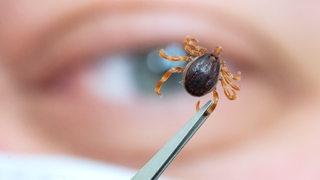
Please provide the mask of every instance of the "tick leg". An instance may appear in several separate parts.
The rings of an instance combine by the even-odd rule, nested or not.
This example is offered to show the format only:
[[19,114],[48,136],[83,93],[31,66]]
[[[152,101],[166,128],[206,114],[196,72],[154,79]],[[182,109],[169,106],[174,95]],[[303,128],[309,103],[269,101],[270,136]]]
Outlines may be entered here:
[[222,68],[221,71],[222,74],[227,77],[236,81],[240,81],[241,79],[241,72],[238,71],[237,74],[236,78],[231,72],[230,72]]
[[200,101],[197,101],[196,106],[196,111],[199,111],[200,107]]
[[173,61],[191,61],[192,59],[191,57],[187,56],[168,56],[168,55],[164,53],[163,49],[160,49],[159,52],[159,56],[165,59]]
[[199,56],[203,55],[203,53],[199,51],[195,50],[193,50],[190,46],[186,45],[188,46],[184,46],[185,51],[189,53],[190,55],[195,56]]
[[[231,80],[239,81],[241,78],[241,74],[242,73],[238,72],[238,76],[236,77],[230,72],[229,72],[227,67],[224,61],[220,60],[222,67],[220,71],[221,71],[222,78],[221,76],[219,79],[223,87],[224,91],[225,94],[228,99],[232,100],[236,99],[236,94],[235,90],[238,91],[240,90],[240,88],[232,83]],[[230,92],[227,86],[228,84],[232,89],[231,88],[232,94]]]
[[200,51],[204,53],[207,53],[207,49],[198,45],[197,43],[199,42],[198,40],[190,36],[187,36],[184,42],[184,46],[190,45],[188,46],[190,46],[198,51]]
[[[215,88],[213,91],[213,99],[214,101],[212,105],[211,105],[206,112],[206,114],[209,114],[213,112],[217,105],[219,98],[218,94]],[[199,111],[200,107],[200,101],[198,101],[196,105],[196,111]]]
[[202,47],[198,45],[197,44],[198,40],[192,37],[188,36],[187,36],[184,42],[184,49],[191,55],[196,56],[200,56],[206,53],[207,53],[207,49]]
[[208,114],[212,113],[216,107],[219,99],[218,92],[217,94],[216,90],[213,90],[213,98],[214,102],[213,103],[210,107],[206,112]]
[[229,77],[225,75],[223,75],[225,82],[235,90],[239,91],[240,90],[239,86],[233,85]]
[[232,95],[230,92],[227,86],[227,84],[223,78],[221,76],[219,79],[221,83],[224,90],[224,93],[229,100],[233,100],[236,99],[236,94],[235,90],[231,89],[232,93]]
[[224,61],[220,60],[222,61],[220,61],[222,66],[221,71],[221,73],[225,76],[229,77],[229,78],[234,80],[237,81],[241,80],[241,72],[238,71],[237,74],[239,75],[235,77],[231,72],[229,72],[227,67]]
[[170,77],[172,73],[176,73],[181,72],[186,68],[183,67],[176,67],[169,69],[162,77],[158,82],[154,90],[157,95],[160,96],[161,96],[160,90],[163,83]]

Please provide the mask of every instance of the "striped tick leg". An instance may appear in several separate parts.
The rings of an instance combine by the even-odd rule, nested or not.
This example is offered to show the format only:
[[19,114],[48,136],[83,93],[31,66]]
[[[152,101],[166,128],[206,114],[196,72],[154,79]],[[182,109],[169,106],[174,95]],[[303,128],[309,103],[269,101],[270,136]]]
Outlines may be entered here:
[[189,56],[168,56],[168,55],[164,53],[163,49],[160,49],[159,52],[159,56],[165,59],[172,61],[190,61],[193,59]]
[[195,56],[200,56],[207,53],[207,49],[202,47],[198,45],[197,44],[198,40],[192,37],[188,36],[187,36],[184,42],[184,47],[185,51],[189,53],[190,55]]
[[176,67],[169,69],[162,77],[158,82],[154,90],[157,95],[160,96],[161,96],[160,90],[163,83],[170,77],[172,73],[176,73],[181,72],[186,68],[183,67]]
[[222,61],[220,61],[222,66],[221,71],[222,75],[225,77],[229,78],[230,80],[232,79],[236,81],[240,81],[241,79],[241,72],[239,71],[237,72],[237,76],[235,76],[230,72],[229,71],[224,61],[220,60]]
[[[213,103],[206,112],[205,115],[207,115],[213,112],[217,105],[219,98],[218,94],[215,88],[213,91],[213,98],[214,102]],[[196,111],[199,111],[200,107],[200,101],[198,101],[196,105]]]
[[[240,81],[241,79],[241,72],[238,72],[238,76],[234,76],[231,72],[230,73],[224,61],[220,60],[222,67],[220,70],[222,76],[219,79],[222,85],[225,94],[228,99],[232,100],[236,99],[236,91],[239,91],[241,87],[234,85],[232,81]],[[232,95],[230,92],[227,86],[229,86],[231,87]]]
[[232,93],[232,95],[230,92],[227,86],[227,84],[224,78],[219,78],[220,81],[224,90],[224,93],[229,100],[235,100],[236,98],[236,93],[234,89],[231,89]]

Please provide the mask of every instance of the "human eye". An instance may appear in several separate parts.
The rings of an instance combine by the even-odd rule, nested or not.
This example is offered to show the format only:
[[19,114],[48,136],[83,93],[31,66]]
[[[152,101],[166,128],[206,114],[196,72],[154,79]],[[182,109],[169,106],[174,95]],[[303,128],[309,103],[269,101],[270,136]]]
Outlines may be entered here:
[[[88,22],[76,29],[63,39],[56,44],[58,50],[54,50],[53,57],[54,59],[56,51],[66,59],[67,65],[71,62],[70,69],[66,68],[65,74],[70,75],[67,71],[74,68],[82,70],[75,72],[81,72],[82,80],[89,91],[93,95],[106,100],[130,101],[136,98],[145,98],[154,100],[153,97],[157,97],[153,89],[164,73],[169,69],[173,67],[185,66],[187,62],[174,62],[161,58],[158,53],[160,48],[164,48],[168,55],[179,56],[187,55],[183,46],[183,41],[186,34],[171,36],[167,34],[145,34],[139,31],[146,27],[142,25],[137,28],[135,37],[128,37],[128,39],[120,38],[127,35],[125,34],[129,32],[123,30],[121,25],[118,24],[110,30],[109,23],[115,20],[109,20],[99,19],[92,22]],[[237,53],[241,51],[239,47],[235,48],[229,48],[228,45],[232,42],[227,42],[227,46],[222,48],[224,48],[222,57],[228,61],[230,71],[235,72],[247,67],[250,63],[243,54],[237,56]],[[172,75],[164,84],[162,90],[165,96],[171,97],[182,97],[179,95],[188,96],[183,90],[183,86],[179,83],[182,79],[182,75],[178,73]],[[213,37],[209,34],[202,34],[199,44],[205,47],[212,52],[215,46],[219,45],[223,46],[223,42],[214,44],[207,40]],[[109,31],[115,31],[119,29],[117,36],[104,36]],[[160,40],[157,36],[164,37]],[[82,89],[80,87],[73,89]],[[129,25],[136,26],[129,23]]]
[[[183,61],[179,62],[168,61],[159,56],[158,52],[160,48],[146,48],[148,49],[132,52],[124,52],[113,55],[110,55],[103,57],[92,66],[92,73],[88,81],[93,90],[100,96],[104,98],[111,99],[119,101],[123,101],[131,99],[134,97],[147,98],[152,98],[157,97],[154,91],[155,86],[165,72],[173,67],[183,67],[187,63]],[[181,84],[182,76],[181,74],[173,74],[163,86],[162,91],[169,97],[177,93],[181,93],[183,89]],[[182,56],[187,55],[180,43],[171,43],[164,47],[164,49],[167,53],[178,56]]]
[[[140,102],[141,108],[156,102],[173,104],[181,102],[188,102],[189,106],[193,106],[198,99],[185,92],[180,82],[182,78],[182,73],[173,74],[163,85],[161,91],[164,97],[160,100],[154,92],[154,88],[166,70],[172,67],[185,66],[176,62],[161,59],[156,51],[163,47],[168,55],[178,56],[186,53],[183,49],[183,40],[188,34],[199,40],[199,45],[205,48],[210,52],[217,46],[222,46],[223,50],[221,56],[232,73],[242,71],[242,80],[236,84],[240,86],[237,103],[243,101],[249,92],[264,87],[268,87],[263,90],[271,91],[273,86],[269,84],[272,78],[279,77],[274,72],[272,76],[262,74],[275,70],[270,68],[270,62],[277,63],[275,58],[267,58],[274,53],[269,42],[265,42],[267,38],[254,33],[247,29],[246,23],[235,23],[220,16],[209,18],[203,18],[202,14],[160,10],[150,11],[141,10],[123,13],[116,12],[112,15],[105,13],[102,8],[102,12],[77,18],[67,18],[76,21],[61,23],[65,27],[53,28],[49,31],[54,35],[44,42],[50,42],[41,46],[40,54],[31,65],[27,71],[30,75],[23,75],[37,82],[41,82],[41,89],[48,90],[48,94],[54,92],[54,97],[58,94],[79,99],[87,97],[112,105],[116,102],[123,103],[129,103]],[[221,100],[225,100],[223,90],[218,81],[217,90]],[[212,99],[210,95],[201,98],[205,100]],[[255,95],[247,98],[256,99]],[[51,36],[47,34],[43,37]]]

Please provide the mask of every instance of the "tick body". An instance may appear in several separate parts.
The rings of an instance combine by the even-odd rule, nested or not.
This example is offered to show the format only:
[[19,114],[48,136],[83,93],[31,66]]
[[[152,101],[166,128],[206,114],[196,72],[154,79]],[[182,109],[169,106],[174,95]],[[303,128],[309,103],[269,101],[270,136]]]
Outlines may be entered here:
[[[232,100],[236,99],[236,91],[240,91],[239,87],[233,84],[233,81],[240,81],[241,77],[241,73],[239,71],[237,76],[234,76],[228,69],[224,61],[220,59],[219,55],[221,54],[222,50],[221,46],[216,47],[212,53],[209,53],[207,49],[197,45],[198,41],[195,38],[187,36],[184,42],[184,47],[185,51],[190,55],[188,56],[170,56],[164,53],[163,49],[159,50],[159,54],[162,58],[173,61],[191,61],[184,67],[174,67],[168,70],[162,77],[154,89],[157,95],[161,96],[160,89],[162,85],[171,75],[173,73],[183,72],[183,85],[186,90],[190,95],[199,97],[212,92],[214,102],[212,106],[207,110],[207,113],[211,113],[215,108],[218,102],[219,97],[216,88],[217,82],[220,81],[224,91],[224,93],[228,99]],[[196,105],[196,109],[199,110],[200,102],[198,101]]]
[[193,96],[197,96],[199,97],[204,95],[212,91],[215,87],[218,81],[218,79],[220,71],[220,65],[221,67],[220,61],[215,58],[213,54],[205,54],[188,63],[184,71],[183,76],[183,83],[184,87],[189,94]]

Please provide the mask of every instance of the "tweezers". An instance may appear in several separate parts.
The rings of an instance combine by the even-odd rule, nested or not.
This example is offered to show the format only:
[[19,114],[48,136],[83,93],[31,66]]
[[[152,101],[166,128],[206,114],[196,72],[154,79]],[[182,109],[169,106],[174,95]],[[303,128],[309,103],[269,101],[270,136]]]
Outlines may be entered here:
[[181,129],[164,145],[162,149],[161,149],[134,175],[130,180],[157,180],[160,176],[169,165],[182,149],[206,120],[210,115],[206,112],[208,108],[213,104],[209,100]]

